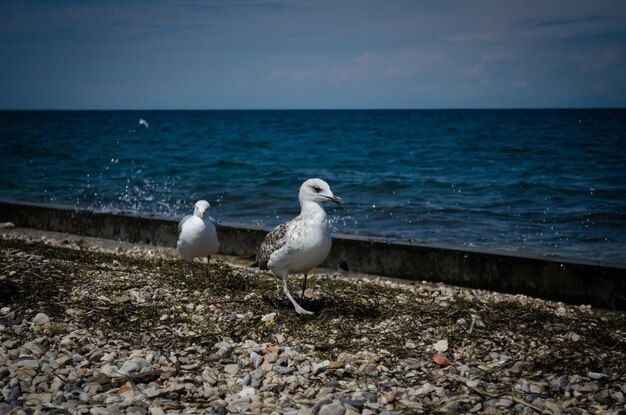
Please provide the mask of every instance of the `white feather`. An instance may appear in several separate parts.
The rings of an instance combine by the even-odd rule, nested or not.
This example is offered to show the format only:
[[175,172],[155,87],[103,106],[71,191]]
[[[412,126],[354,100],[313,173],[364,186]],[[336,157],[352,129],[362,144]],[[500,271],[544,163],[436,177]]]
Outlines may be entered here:
[[214,219],[208,216],[209,204],[205,201],[198,201],[195,206],[194,215],[185,216],[180,222],[178,228],[179,228],[178,251],[182,258],[187,260],[191,260],[196,257],[208,257],[218,252],[219,248],[219,244]]

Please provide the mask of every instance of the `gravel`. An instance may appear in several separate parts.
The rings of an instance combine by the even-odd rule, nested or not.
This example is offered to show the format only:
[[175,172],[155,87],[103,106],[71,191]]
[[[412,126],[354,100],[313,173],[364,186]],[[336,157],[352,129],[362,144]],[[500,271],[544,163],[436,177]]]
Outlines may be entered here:
[[220,257],[208,266],[204,262],[182,263],[167,250],[127,244],[100,243],[76,237],[32,234],[4,228],[0,243],[0,413],[139,414],[197,413],[306,414],[394,414],[415,413],[626,414],[626,316],[585,306],[574,306],[526,297],[426,283],[402,283],[376,278],[365,279],[349,274],[317,274],[311,277],[303,306],[316,312],[311,318],[297,315],[283,297],[280,282],[269,274],[240,265],[243,261]]

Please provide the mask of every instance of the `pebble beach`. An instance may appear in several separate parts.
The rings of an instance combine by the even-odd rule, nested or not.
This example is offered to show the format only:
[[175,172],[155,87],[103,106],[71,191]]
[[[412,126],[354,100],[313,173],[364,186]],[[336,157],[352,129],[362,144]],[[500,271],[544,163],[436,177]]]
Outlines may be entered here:
[[[221,257],[189,263],[178,260],[173,250],[58,234],[38,233],[7,227],[0,234],[0,414],[227,414],[320,414],[324,415],[462,413],[485,414],[626,414],[626,315],[583,305],[569,305],[527,297],[428,283],[409,283],[375,277],[322,271],[311,276],[302,306],[316,313],[312,316],[298,316],[282,292],[280,281],[269,273],[249,268],[246,259]],[[302,276],[289,277],[295,294]]]

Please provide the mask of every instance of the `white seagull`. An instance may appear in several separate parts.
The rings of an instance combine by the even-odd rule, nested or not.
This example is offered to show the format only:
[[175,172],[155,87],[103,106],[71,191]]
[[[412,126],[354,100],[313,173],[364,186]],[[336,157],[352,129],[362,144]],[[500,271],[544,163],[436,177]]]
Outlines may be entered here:
[[196,257],[207,257],[207,262],[210,261],[210,256],[218,252],[219,248],[219,244],[214,220],[209,215],[210,204],[206,200],[201,200],[195,203],[193,215],[187,215],[178,224],[179,236],[177,247],[181,257],[189,262]]
[[148,122],[145,119],[141,118],[139,120],[139,124],[145,126],[143,127],[148,128],[149,126]]
[[300,186],[299,197],[301,208],[301,214],[289,222],[280,224],[269,233],[257,250],[256,259],[252,265],[264,269],[268,269],[283,279],[283,288],[284,292],[299,314],[314,314],[302,308],[291,296],[288,285],[288,273],[303,273],[302,297],[306,288],[308,272],[324,261],[331,249],[331,237],[326,213],[321,203],[325,201],[332,201],[343,206],[343,200],[333,194],[328,184],[323,180],[315,178],[306,181]]

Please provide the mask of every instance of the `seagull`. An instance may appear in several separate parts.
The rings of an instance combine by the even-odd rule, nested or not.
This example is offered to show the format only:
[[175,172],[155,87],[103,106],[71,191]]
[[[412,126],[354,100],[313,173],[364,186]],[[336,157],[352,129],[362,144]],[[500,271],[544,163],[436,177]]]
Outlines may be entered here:
[[294,306],[298,314],[314,314],[304,309],[294,300],[289,291],[288,278],[288,273],[304,273],[304,280],[302,286],[302,298],[306,289],[307,278],[308,272],[325,260],[331,249],[331,237],[326,213],[321,203],[325,201],[332,201],[343,207],[343,200],[333,194],[328,183],[320,179],[314,178],[305,181],[300,187],[299,200],[301,207],[301,214],[289,222],[283,223],[274,228],[265,238],[262,244],[258,247],[255,262],[251,265],[265,270],[269,269],[283,280],[283,289],[285,294]]
[[148,122],[145,119],[141,118],[139,120],[139,124],[142,125],[144,125],[145,128],[148,128],[149,126]]
[[215,222],[209,215],[210,204],[206,200],[201,200],[195,203],[193,215],[187,215],[180,221],[178,226],[179,234],[178,244],[177,245],[180,256],[187,261],[191,261],[196,257],[207,257],[207,262],[210,262],[210,256],[218,252],[219,244],[216,231]]

